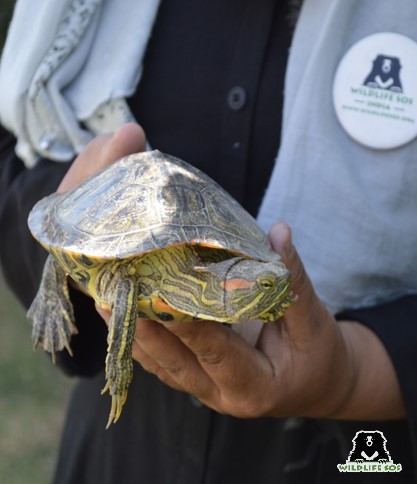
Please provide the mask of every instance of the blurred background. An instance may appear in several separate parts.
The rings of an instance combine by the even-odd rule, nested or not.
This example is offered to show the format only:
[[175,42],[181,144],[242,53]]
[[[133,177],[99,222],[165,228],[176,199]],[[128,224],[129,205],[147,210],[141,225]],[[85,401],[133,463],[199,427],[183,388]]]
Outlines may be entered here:
[[8,290],[2,277],[0,277],[0,484],[46,484],[50,482],[58,449],[59,437],[72,381],[62,375],[42,351],[32,351],[31,328],[25,316],[25,312]]
[[[51,480],[55,460],[58,450],[59,438],[72,382],[61,374],[53,365],[48,357],[40,351],[32,351],[31,330],[23,309],[9,291],[0,272],[0,484],[48,484]],[[13,0],[0,0],[0,51],[2,47],[14,4]]]

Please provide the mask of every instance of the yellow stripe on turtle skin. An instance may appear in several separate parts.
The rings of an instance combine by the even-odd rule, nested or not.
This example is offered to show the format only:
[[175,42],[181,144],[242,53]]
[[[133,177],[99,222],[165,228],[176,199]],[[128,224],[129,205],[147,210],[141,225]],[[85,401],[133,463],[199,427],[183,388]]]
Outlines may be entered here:
[[[240,316],[247,312],[259,303],[260,300],[264,298],[264,295],[265,294],[261,293],[257,295],[255,299],[253,299],[251,303],[245,305],[241,310],[234,313],[234,318],[237,322],[238,321]],[[234,321],[229,321],[232,322]]]
[[[128,296],[126,308],[126,313],[122,328],[122,338],[119,351],[117,357],[118,361],[121,360],[126,349],[126,345],[128,337],[128,331],[131,325],[132,314],[134,313],[136,316],[137,310],[137,304],[136,291],[132,287]],[[131,285],[135,284],[132,280]],[[133,343],[130,341],[130,345]]]
[[[196,307],[204,306],[211,309],[212,313],[218,315],[219,320],[227,319],[224,306],[223,295],[223,288],[216,286],[211,275],[205,276],[200,273],[193,273],[190,264],[190,259],[195,258],[195,250],[185,246],[178,246],[159,251],[150,252],[142,257],[136,258],[98,262],[77,254],[63,256],[61,251],[54,254],[64,266],[74,280],[83,286],[101,307],[108,308],[109,302],[105,296],[112,292],[111,287],[114,283],[114,279],[120,278],[119,272],[133,272],[133,265],[136,269],[136,274],[140,278],[142,274],[151,281],[153,286],[163,285],[165,292],[175,293],[186,307],[180,309],[188,310],[189,314],[194,314]],[[224,260],[228,254],[225,250],[207,249],[207,258],[212,262]],[[84,265],[88,260],[88,272]],[[204,253],[204,248],[199,247],[200,252]],[[181,312],[183,321],[185,315]],[[126,271],[129,265],[131,270]]]
[[[194,315],[196,308],[203,306],[211,307],[214,314],[220,312],[219,316],[225,317],[223,299],[223,289],[215,288],[213,284],[212,276],[207,274],[206,278],[212,283],[208,284],[201,273],[193,274],[192,269],[192,259],[195,258],[191,249],[187,247],[178,247],[166,249],[164,252],[156,252],[148,254],[139,262],[137,271],[140,277],[140,273],[153,274],[154,278],[158,279],[157,282],[163,293],[175,294],[178,298],[178,310]],[[180,302],[185,306],[180,307]]]
[[[272,252],[266,236],[251,217],[231,198],[207,177],[182,161],[156,152],[129,156],[88,182],[65,195],[52,195],[47,201],[43,200],[33,209],[29,221],[30,228],[47,250],[54,254],[66,273],[90,293],[98,305],[108,309],[112,308],[114,294],[119,281],[136,278],[138,295],[126,297],[129,312],[152,317],[157,314],[192,320],[196,317],[230,323],[236,319],[251,319],[261,311],[265,319],[271,318],[271,310],[256,304],[257,292],[255,287],[235,287],[243,282],[222,283],[226,278],[256,280],[255,272],[262,272],[263,266],[246,270],[244,264],[231,269],[238,261],[257,259],[274,266],[276,258]],[[132,363],[129,346],[133,337],[130,333],[135,324],[125,322],[124,306],[118,318],[119,324],[116,330],[110,329],[112,353],[110,359],[112,381],[108,381],[106,387],[112,395],[111,421],[118,418],[126,398],[130,375],[128,365]],[[274,316],[285,306],[288,295],[284,292],[282,305],[267,296],[259,300],[271,309]],[[65,321],[70,311],[65,303],[64,310],[59,313]],[[196,234],[200,241],[188,244],[190,234]],[[177,190],[177,177],[184,180],[183,188]],[[183,202],[186,192],[192,193],[191,202]],[[193,217],[187,217],[190,204],[195,208]],[[46,309],[40,308],[38,314],[53,310],[46,303]],[[42,325],[38,324],[34,327],[41,337]],[[58,297],[67,300],[67,294],[61,292]],[[63,333],[71,336],[74,331],[70,328]],[[119,382],[115,382],[118,374],[122,375]],[[138,188],[142,193],[138,199]],[[41,293],[40,301],[46,295]]]
[[[272,310],[273,307],[276,306],[276,301],[269,306],[260,314],[259,319],[260,319],[266,322],[273,322],[277,320],[283,316],[285,312],[291,305],[297,301],[297,297],[290,291],[290,281],[282,290],[279,296],[280,301],[279,308],[278,312],[274,316]],[[287,292],[289,293],[284,297],[284,294]]]
[[[262,313],[257,315],[255,319],[260,319],[264,321],[274,321],[280,317],[285,312],[280,310],[277,314],[273,309],[278,305],[282,309],[284,304],[288,304],[288,308],[294,300],[291,295],[285,296],[289,289],[290,285],[289,279],[278,295],[273,293],[273,299],[271,299],[269,304],[263,309]],[[233,316],[235,320],[239,320],[241,316],[248,314],[262,299],[264,306],[269,298],[267,293],[261,292],[253,299],[241,299],[245,302],[240,310],[234,312]],[[233,302],[229,300],[227,304],[229,307]]]
[[[129,386],[133,377],[132,348],[135,333],[137,310],[137,281],[132,278],[130,279],[119,279],[115,288],[113,295],[113,307],[112,316],[109,325],[109,332],[106,362],[106,384],[102,392],[102,394],[109,390],[112,400],[111,409],[106,429],[120,417],[123,405],[126,400]],[[119,347],[115,347],[118,343]]]

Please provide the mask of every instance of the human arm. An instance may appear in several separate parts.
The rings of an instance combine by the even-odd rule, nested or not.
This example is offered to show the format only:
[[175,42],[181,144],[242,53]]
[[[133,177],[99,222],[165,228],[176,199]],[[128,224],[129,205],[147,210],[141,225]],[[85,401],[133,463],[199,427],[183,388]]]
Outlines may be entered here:
[[[283,252],[289,240],[285,229],[283,234],[271,234],[275,249],[280,252],[293,274],[294,291],[299,295],[299,302],[290,309],[281,321],[265,326],[256,349],[252,348],[236,334],[212,323],[160,325],[149,321],[139,320],[134,356],[144,367],[155,373],[170,385],[194,394],[218,411],[240,416],[280,415],[298,415],[341,418],[397,418],[403,416],[404,412],[399,386],[390,360],[378,338],[364,326],[353,322],[336,323],[315,295],[296,253],[292,248],[287,255]],[[109,137],[95,140],[76,160],[62,181],[59,190],[64,191],[76,185],[88,175],[128,152],[136,149],[120,139],[113,146]],[[73,298],[77,298],[76,310],[88,304],[89,319],[96,321],[90,301],[74,292]],[[27,233],[27,247],[21,247],[25,254],[42,251]],[[31,262],[42,261],[38,266],[42,267],[44,254],[34,258],[25,255],[22,268],[32,269]],[[36,200],[14,205],[21,207],[17,219],[26,221],[24,214]],[[25,292],[28,304],[33,296],[40,273],[33,278],[33,287]],[[9,223],[7,234],[9,248],[13,247],[12,240],[17,235]],[[47,178],[39,167],[39,179],[44,183]],[[14,266],[3,257],[4,265],[14,271]],[[83,338],[74,337],[74,343],[86,341],[85,332]],[[3,203],[3,216],[12,207]],[[23,294],[16,278],[15,290]],[[27,189],[17,193],[33,193]],[[118,151],[121,144],[125,152]],[[9,194],[5,199],[14,200]],[[379,384],[382,377],[385,385]]]
[[317,297],[290,239],[289,228],[284,224],[278,224],[270,234],[274,249],[279,252],[292,273],[294,290],[299,299],[278,322],[265,325],[256,348],[252,348],[236,333],[211,322],[161,324],[139,319],[133,354],[134,358],[163,381],[173,387],[195,395],[204,403],[218,411],[240,417],[280,416],[298,416],[341,419],[372,420],[397,419],[405,416],[404,404],[395,370],[386,349],[375,333],[362,324],[352,321],[336,321]]

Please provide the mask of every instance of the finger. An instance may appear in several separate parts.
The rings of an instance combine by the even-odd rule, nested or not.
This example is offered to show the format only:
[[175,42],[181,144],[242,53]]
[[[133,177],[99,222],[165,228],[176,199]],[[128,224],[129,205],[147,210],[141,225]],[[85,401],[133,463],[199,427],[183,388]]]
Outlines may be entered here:
[[[153,329],[161,330],[158,323],[141,319],[138,319],[134,343],[132,349],[132,358],[136,361],[147,371],[155,375],[166,384],[178,390],[184,390],[176,380],[171,376],[178,373],[179,364],[174,359],[170,359],[168,354],[167,356],[165,351],[161,362],[163,366],[157,363],[157,361],[145,351],[144,347],[148,346],[148,351],[152,351],[153,345],[146,342],[148,337],[152,342],[152,338],[157,337],[160,344],[166,344],[175,345],[179,341],[169,341],[165,342],[167,336],[160,332]],[[111,313],[96,304],[96,310],[108,326],[111,318]],[[156,328],[145,328],[148,326],[152,326],[157,324]]]
[[291,274],[291,282],[294,293],[298,295],[302,294],[303,296],[301,303],[306,303],[305,298],[311,296],[314,292],[312,285],[305,271],[304,266],[293,244],[291,230],[289,226],[284,222],[279,222],[273,226],[269,234],[273,250],[281,256],[283,262],[289,270]]
[[[147,371],[157,376],[162,381],[175,389],[182,390],[176,381],[170,376],[169,372],[162,367],[143,349],[142,345],[143,343],[138,335],[141,331],[137,329],[135,336],[135,338],[132,349],[132,357]],[[111,316],[111,313],[96,304],[96,309],[98,313],[109,326]],[[138,328],[143,320],[139,319],[137,321],[137,328]],[[143,325],[149,324],[145,322]]]
[[101,307],[96,303],[95,306],[97,312],[102,318],[106,323],[108,326],[110,321],[111,316],[111,312],[106,310],[105,309]]
[[[147,371],[155,375],[162,381],[173,388],[190,393],[208,396],[213,393],[214,384],[206,375],[190,350],[186,348],[182,342],[165,328],[162,324],[149,320],[137,318],[135,337],[131,356]],[[96,304],[96,310],[108,325],[112,314]]]
[[87,178],[110,165],[124,156],[144,150],[146,146],[146,138],[143,129],[138,125],[134,123],[129,123],[124,125],[113,133],[100,135],[94,138],[77,157],[72,164],[57,190],[59,194],[67,191],[78,185]]
[[129,123],[122,126],[110,136],[103,145],[102,150],[103,148],[102,165],[104,167],[127,155],[146,150],[146,139],[145,134],[141,126],[135,123]]
[[154,321],[142,319],[138,319],[136,333],[136,344],[143,352],[134,353],[138,358],[139,363],[144,364],[148,370],[153,372],[163,381],[169,385],[200,397],[209,398],[213,398],[213,394],[217,391],[215,385],[202,368],[195,355],[171,332],[163,325]]
[[134,360],[140,364],[144,370],[156,376],[160,380],[164,383],[173,388],[180,391],[184,390],[168,372],[162,367],[150,356],[145,352],[141,345],[139,341],[136,336],[133,346],[132,356]]
[[[266,381],[272,377],[272,367],[264,355],[252,347],[235,332],[225,328],[217,323],[209,321],[191,323],[173,323],[166,325],[167,329],[178,337],[186,347],[192,351],[204,371],[218,388],[220,400],[218,405],[225,410],[232,407],[235,415],[246,415],[256,411],[250,405],[259,406],[263,403],[259,401],[256,387],[264,387]],[[194,394],[204,402],[204,395]],[[248,385],[252,386],[248,393]],[[251,396],[255,396],[252,402]]]
[[282,260],[290,272],[291,276],[291,285],[293,293],[297,296],[297,301],[287,311],[284,316],[283,321],[289,323],[287,328],[292,340],[302,341],[305,339],[309,340],[316,332],[323,329],[323,324],[330,320],[328,311],[318,297],[306,272],[303,264],[292,241],[292,237],[290,228],[285,222],[281,222],[273,226],[270,233],[270,238],[273,249],[281,256]]

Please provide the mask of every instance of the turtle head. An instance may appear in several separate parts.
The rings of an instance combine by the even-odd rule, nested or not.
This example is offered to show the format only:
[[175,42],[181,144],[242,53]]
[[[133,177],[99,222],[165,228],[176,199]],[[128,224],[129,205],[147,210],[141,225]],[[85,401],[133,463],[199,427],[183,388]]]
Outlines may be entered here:
[[232,321],[236,322],[257,319],[265,321],[274,321],[281,316],[294,300],[290,287],[290,275],[288,270],[279,259],[272,262],[262,262],[245,259],[235,259],[236,263],[229,268],[224,279],[219,283],[223,286],[226,311]]

